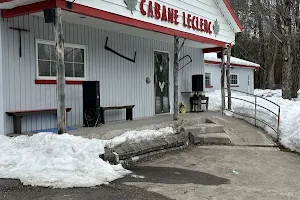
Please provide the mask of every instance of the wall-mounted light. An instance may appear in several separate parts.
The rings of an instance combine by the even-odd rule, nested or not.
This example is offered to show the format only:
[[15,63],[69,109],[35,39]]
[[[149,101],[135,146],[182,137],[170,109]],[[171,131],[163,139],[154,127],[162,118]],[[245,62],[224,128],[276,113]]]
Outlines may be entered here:
[[76,1],[74,0],[72,2],[68,1],[66,1],[66,6],[68,9],[72,9],[73,5],[73,3]]

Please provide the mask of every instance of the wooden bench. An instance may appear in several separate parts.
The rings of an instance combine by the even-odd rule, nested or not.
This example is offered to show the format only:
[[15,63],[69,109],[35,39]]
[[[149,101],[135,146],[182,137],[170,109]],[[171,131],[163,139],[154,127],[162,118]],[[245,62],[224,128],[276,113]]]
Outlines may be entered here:
[[[20,134],[22,133],[21,120],[23,116],[28,116],[44,114],[57,114],[57,109],[44,109],[40,110],[30,110],[18,111],[6,112],[6,114],[13,117],[14,131],[15,134]],[[70,112],[72,108],[66,108],[66,112]]]
[[126,109],[126,120],[133,120],[133,109],[135,105],[128,105],[124,106],[110,106],[100,107],[100,111],[101,121],[102,124],[105,124],[105,120],[104,113],[106,110],[111,110]]

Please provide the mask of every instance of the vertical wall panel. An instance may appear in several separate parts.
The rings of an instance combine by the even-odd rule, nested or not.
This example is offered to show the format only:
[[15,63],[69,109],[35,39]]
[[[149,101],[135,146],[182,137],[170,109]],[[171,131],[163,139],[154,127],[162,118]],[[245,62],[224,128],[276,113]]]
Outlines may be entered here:
[[[117,105],[134,104],[134,118],[155,116],[154,60],[154,50],[159,51],[168,52],[170,57],[170,71],[169,76],[170,86],[170,100],[171,112],[173,107],[173,44],[140,37],[132,36],[121,33],[110,32],[94,28],[64,22],[63,25],[66,43],[79,44],[87,46],[87,65],[86,74],[87,80],[100,81],[100,98],[102,106]],[[36,39],[53,40],[54,38],[52,24],[45,24],[44,19],[36,16],[24,16],[10,19],[5,19],[3,23],[2,36],[5,41],[1,46],[7,50],[3,55],[3,65],[5,74],[4,79],[7,84],[5,91],[6,96],[4,98],[5,111],[56,108],[56,85],[43,85],[35,84],[36,75]],[[191,75],[198,73],[203,73],[203,57],[202,50],[188,47],[184,47],[181,56],[188,54],[192,57],[193,62],[179,72],[180,80],[180,91],[191,91]],[[68,115],[68,125],[82,125],[83,121],[82,100],[82,85],[66,85],[66,103],[67,107],[72,107],[72,111]],[[25,117],[22,121],[23,131],[29,131],[56,127],[56,119],[55,115],[44,115],[40,116]],[[18,32],[9,30],[8,26],[13,26],[28,29],[31,31],[22,35],[23,56],[19,59],[18,46]],[[115,111],[107,111],[105,116],[108,121],[125,120],[125,110],[117,110]],[[136,63],[131,62],[116,55],[104,49],[107,35],[109,37],[108,46],[130,58],[134,58],[134,53],[137,52]],[[5,115],[5,133],[12,133],[13,129],[12,118]],[[188,96],[180,93],[180,100],[186,104],[188,101]],[[147,85],[146,80],[147,76],[151,79],[151,83]],[[181,67],[184,62],[180,62]]]

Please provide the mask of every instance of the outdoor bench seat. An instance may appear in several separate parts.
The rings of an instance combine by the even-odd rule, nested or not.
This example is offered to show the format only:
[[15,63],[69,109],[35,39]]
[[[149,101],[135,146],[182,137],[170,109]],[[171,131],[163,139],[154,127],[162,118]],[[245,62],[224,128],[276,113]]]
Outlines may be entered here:
[[135,105],[125,105],[123,106],[106,106],[100,107],[101,121],[102,124],[105,124],[105,120],[104,113],[106,110],[111,110],[126,109],[126,120],[133,120],[133,109]]
[[[20,134],[22,133],[21,120],[23,116],[28,116],[44,114],[57,114],[57,109],[41,109],[39,110],[30,110],[18,111],[14,111],[6,112],[7,115],[13,117],[14,131],[15,134]],[[72,108],[66,108],[66,112],[70,112]]]

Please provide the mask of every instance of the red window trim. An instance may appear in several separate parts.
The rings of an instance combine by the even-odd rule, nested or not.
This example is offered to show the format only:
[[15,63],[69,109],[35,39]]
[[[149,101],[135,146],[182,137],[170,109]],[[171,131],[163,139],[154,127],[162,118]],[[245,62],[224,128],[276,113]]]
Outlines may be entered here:
[[205,86],[205,88],[213,88],[213,86]]
[[[56,80],[40,80],[36,79],[35,82],[35,84],[56,84]],[[73,85],[82,85],[83,81],[78,81],[66,80],[66,84]]]

